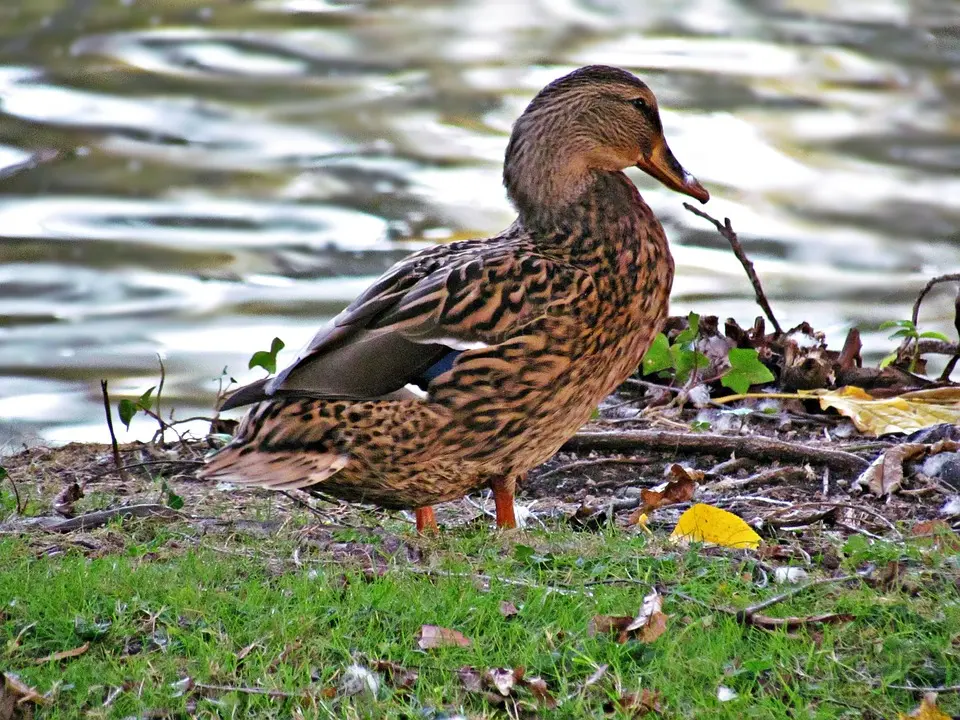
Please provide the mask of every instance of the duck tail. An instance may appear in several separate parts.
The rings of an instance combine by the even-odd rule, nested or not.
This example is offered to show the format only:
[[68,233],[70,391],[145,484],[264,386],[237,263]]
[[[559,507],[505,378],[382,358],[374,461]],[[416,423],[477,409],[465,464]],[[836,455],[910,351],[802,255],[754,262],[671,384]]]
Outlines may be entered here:
[[197,473],[200,479],[255,486],[278,491],[304,488],[321,483],[347,465],[350,459],[349,455],[339,451],[330,443],[316,442],[317,428],[291,422],[304,414],[303,402],[266,401],[254,406],[243,419],[234,438],[230,443],[206,460],[206,465]]

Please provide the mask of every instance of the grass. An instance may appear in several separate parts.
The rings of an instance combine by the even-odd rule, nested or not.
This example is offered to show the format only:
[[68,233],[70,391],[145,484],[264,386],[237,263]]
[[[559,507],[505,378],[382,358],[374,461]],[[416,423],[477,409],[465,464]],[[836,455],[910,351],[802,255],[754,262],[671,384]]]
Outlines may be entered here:
[[[794,632],[744,627],[732,616],[677,597],[678,590],[711,606],[741,607],[784,591],[783,586],[758,587],[753,559],[740,553],[676,548],[613,528],[593,535],[563,528],[502,535],[477,526],[448,531],[437,539],[417,539],[399,521],[370,534],[362,529],[312,531],[301,516],[275,534],[203,531],[189,525],[139,522],[108,526],[89,535],[97,551],[62,538],[13,537],[0,541],[0,668],[52,698],[36,715],[45,718],[156,716],[406,718],[531,716],[548,718],[633,717],[638,710],[616,707],[625,694],[657,691],[663,718],[894,718],[918,705],[918,694],[884,687],[889,684],[951,685],[960,683],[960,612],[957,555],[930,547],[876,543],[857,538],[840,549],[844,572],[898,559],[907,572],[890,586],[828,585],[802,592],[764,612],[772,616],[804,616],[835,611],[854,615],[849,623],[808,625]],[[664,592],[668,631],[650,644],[587,633],[594,615],[633,615],[654,584]],[[544,679],[557,707],[542,707],[528,688],[516,688],[505,706],[491,694],[466,691],[456,671],[465,666],[518,668]],[[345,696],[339,688],[350,664],[369,665],[383,659],[419,673],[411,688],[397,688],[386,677],[376,696]],[[470,647],[417,648],[417,635],[423,623],[455,629],[472,639]],[[37,659],[90,642],[89,649],[77,657],[37,664]],[[956,696],[943,695],[939,704],[945,712],[960,712]],[[244,692],[243,688],[281,690],[279,698]],[[720,685],[738,693],[734,700],[719,702]],[[502,602],[514,603],[519,612],[508,618],[500,611]],[[605,664],[604,676],[584,689],[584,682]]]

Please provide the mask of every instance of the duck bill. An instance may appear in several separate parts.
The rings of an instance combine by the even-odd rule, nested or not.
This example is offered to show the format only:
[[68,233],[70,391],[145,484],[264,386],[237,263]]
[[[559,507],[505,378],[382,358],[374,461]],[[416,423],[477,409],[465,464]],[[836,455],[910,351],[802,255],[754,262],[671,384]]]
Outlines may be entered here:
[[654,146],[650,154],[639,158],[637,166],[669,188],[695,198],[705,204],[710,198],[709,192],[690,174],[679,164],[666,142],[662,140]]

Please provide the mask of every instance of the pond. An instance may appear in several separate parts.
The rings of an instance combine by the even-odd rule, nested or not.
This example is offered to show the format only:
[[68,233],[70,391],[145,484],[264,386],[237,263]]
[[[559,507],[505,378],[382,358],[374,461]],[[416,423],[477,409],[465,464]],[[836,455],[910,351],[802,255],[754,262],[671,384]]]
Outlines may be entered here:
[[[853,324],[865,329],[865,349],[874,361],[893,344],[876,327],[884,320],[907,318],[916,292],[931,275],[960,267],[960,4],[951,0],[388,0],[361,2],[326,0],[6,0],[0,7],[0,447],[107,439],[98,379],[107,378],[115,398],[138,394],[157,382],[159,357],[165,366],[164,406],[183,416],[210,413],[223,369],[242,382],[263,373],[246,370],[248,357],[278,336],[287,343],[281,364],[374,277],[409,251],[431,243],[495,233],[513,219],[500,182],[502,155],[512,122],[539,87],[580,64],[605,63],[626,67],[645,78],[660,98],[666,134],[679,160],[711,190],[710,214],[732,218],[784,326],[808,320],[837,344]],[[683,198],[634,173],[636,182],[667,228],[678,265],[672,311],[733,316],[746,325],[758,314],[747,279],[723,240],[710,226],[682,209]],[[947,288],[923,307],[922,328],[953,332],[953,293]],[[136,422],[120,439],[150,436],[152,427]]]

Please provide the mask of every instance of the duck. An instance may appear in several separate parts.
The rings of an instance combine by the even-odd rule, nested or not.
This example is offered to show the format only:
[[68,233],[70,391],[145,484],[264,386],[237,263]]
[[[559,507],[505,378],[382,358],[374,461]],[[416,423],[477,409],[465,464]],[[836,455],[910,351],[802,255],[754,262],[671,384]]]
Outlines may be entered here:
[[438,531],[433,506],[487,487],[493,492],[497,528],[508,529],[518,525],[513,496],[528,471],[547,460],[587,421],[599,403],[633,373],[667,317],[674,265],[663,227],[624,170],[636,166],[669,188],[705,203],[710,193],[680,165],[666,141],[655,95],[641,79],[621,68],[593,64],[576,70],[544,86],[515,122],[505,152],[503,183],[518,216],[510,226],[493,237],[452,242],[423,249],[399,261],[319,331],[290,366],[273,376],[240,388],[227,398],[220,410],[250,406],[231,441],[206,460],[200,478],[278,490],[318,491],[341,500],[414,511],[418,533]]

